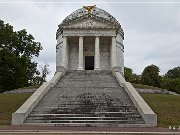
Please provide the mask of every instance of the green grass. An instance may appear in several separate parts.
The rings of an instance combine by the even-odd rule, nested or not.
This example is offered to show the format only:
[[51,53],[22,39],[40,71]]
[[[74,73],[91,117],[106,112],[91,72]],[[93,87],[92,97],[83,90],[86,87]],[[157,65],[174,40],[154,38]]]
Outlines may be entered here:
[[[36,86],[31,86],[19,88],[16,88],[20,90],[27,89],[37,89],[41,86],[40,85],[34,85]],[[12,91],[10,90],[1,90],[0,88],[0,93],[3,92],[8,91]]]
[[141,94],[144,99],[149,105],[157,115],[158,119],[158,126],[161,127],[167,127],[171,125],[174,125],[179,126],[180,124],[180,96],[171,95],[157,94]]
[[159,90],[163,90],[160,88],[156,87],[147,85],[139,84],[131,83],[135,88],[146,89]]
[[11,117],[12,113],[16,111],[27,99],[31,94],[0,94],[0,125],[7,125],[11,124]]
[[19,88],[17,89],[30,89],[39,88],[41,86],[39,85],[34,85],[36,86],[31,86]]

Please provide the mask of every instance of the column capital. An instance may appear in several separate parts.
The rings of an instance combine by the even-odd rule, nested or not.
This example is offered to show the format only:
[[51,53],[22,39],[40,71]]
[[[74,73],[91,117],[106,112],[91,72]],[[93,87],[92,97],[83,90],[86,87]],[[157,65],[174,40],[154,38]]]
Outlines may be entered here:
[[79,40],[80,38],[83,39],[83,36],[79,36]]
[[93,36],[98,37],[102,36],[102,34],[96,34]]
[[85,37],[84,36],[83,34],[77,34],[77,36],[81,37]]
[[112,38],[116,38],[118,36],[111,36]]

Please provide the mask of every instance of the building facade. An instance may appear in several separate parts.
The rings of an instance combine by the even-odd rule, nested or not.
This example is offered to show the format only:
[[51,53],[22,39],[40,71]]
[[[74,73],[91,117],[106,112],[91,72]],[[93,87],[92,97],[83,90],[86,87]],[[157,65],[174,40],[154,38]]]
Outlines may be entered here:
[[124,48],[123,42],[124,38],[124,33],[119,22],[111,15],[105,11],[101,9],[94,6],[87,6],[77,10],[65,18],[62,23],[58,27],[56,35],[57,42],[56,49],[56,71],[60,70],[62,67],[68,70],[111,70],[115,67],[119,67],[121,73],[124,73],[124,56],[123,58]]

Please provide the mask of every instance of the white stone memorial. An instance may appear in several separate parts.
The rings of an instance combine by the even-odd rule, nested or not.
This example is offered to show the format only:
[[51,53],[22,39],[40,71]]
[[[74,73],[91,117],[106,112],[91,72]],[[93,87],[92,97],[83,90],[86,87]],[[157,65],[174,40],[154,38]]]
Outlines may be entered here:
[[62,67],[68,70],[111,70],[115,67],[119,67],[121,73],[124,74],[124,57],[123,59],[124,47],[123,43],[124,37],[124,33],[119,22],[115,18],[105,11],[94,6],[85,7],[78,10],[67,16],[59,26],[56,36],[57,41],[56,50],[56,59],[57,73]]
[[105,11],[94,6],[85,6],[82,8],[77,10],[65,18],[58,28],[56,35],[57,42],[56,49],[56,72],[54,77],[48,82],[43,83],[33,94],[16,112],[12,114],[12,125],[64,126],[96,126],[137,127],[153,127],[157,125],[157,116],[151,109],[130,83],[126,82],[123,76],[124,72],[124,60],[123,56],[124,48],[123,42],[124,38],[124,33],[119,23],[115,18]]

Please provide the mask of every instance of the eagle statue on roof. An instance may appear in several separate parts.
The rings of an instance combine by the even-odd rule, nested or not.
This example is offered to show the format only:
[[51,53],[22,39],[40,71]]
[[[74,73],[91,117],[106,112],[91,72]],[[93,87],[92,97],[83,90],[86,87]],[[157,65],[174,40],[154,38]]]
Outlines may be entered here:
[[84,6],[82,7],[88,11],[88,13],[92,13],[92,11],[95,7],[97,5],[92,5],[94,6]]

